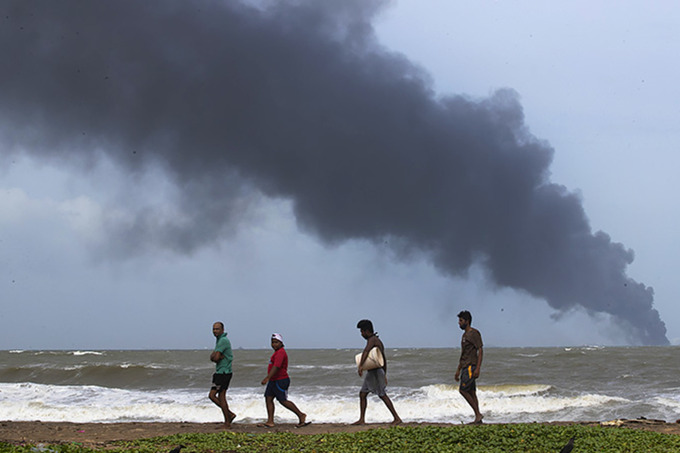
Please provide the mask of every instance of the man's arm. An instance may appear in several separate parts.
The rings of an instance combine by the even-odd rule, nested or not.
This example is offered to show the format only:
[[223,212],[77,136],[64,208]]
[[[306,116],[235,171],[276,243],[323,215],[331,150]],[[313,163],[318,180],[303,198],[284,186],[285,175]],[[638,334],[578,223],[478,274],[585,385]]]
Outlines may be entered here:
[[385,380],[385,385],[388,385],[387,374],[387,360],[386,355],[384,349],[384,345],[381,340],[380,341],[377,337],[373,337],[376,339],[374,347],[378,348],[382,356],[383,360],[383,364],[382,368],[384,372]]
[[228,358],[230,361],[232,357],[231,346],[230,341],[226,337],[222,337],[217,343],[214,351],[211,353],[210,358],[211,361],[216,363],[223,359]]
[[478,355],[477,364],[473,373],[473,378],[478,378],[480,374],[481,367],[483,359],[483,348],[481,345],[478,349]]
[[264,385],[274,376],[279,369],[279,367],[273,365],[267,376],[262,380],[261,384]]
[[367,340],[367,343],[362,353],[361,359],[358,365],[358,373],[361,377],[363,372],[362,367],[365,362],[370,351],[374,347],[378,345],[378,338],[374,335]]
[[387,373],[387,360],[384,348],[384,344],[378,338],[376,341],[376,345],[379,349],[383,359],[383,369],[386,376]]
[[[462,352],[462,348],[461,350],[461,360],[460,358],[458,364],[454,377],[455,382],[459,381],[460,377],[461,366]],[[466,334],[463,334],[463,338],[465,335]]]

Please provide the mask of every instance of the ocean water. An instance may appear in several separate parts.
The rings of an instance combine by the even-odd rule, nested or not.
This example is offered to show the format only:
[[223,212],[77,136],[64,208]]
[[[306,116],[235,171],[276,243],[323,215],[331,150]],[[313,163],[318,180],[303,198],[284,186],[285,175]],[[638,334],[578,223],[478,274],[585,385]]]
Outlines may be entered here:
[[[152,351],[106,351],[0,351],[0,420],[27,421],[120,422],[220,422],[222,412],[207,399],[214,365],[208,360],[210,350]],[[680,419],[680,347],[564,347],[560,348],[486,348],[478,390],[481,410],[487,422],[498,423],[513,422],[586,421],[644,417],[672,421]],[[458,349],[388,349],[388,393],[403,420],[409,422],[438,422],[457,423],[471,421],[472,412],[458,392],[453,377],[459,353]],[[297,350],[288,350],[291,381],[289,397],[316,423],[350,423],[358,419],[358,392],[362,382],[356,373],[353,349]],[[272,350],[234,350],[234,375],[228,394],[229,407],[238,415],[236,422],[251,423],[263,421],[266,416],[261,382]],[[383,404],[376,396],[369,396],[367,423],[387,422],[392,419]],[[295,422],[295,416],[277,404],[276,417],[280,423]]]

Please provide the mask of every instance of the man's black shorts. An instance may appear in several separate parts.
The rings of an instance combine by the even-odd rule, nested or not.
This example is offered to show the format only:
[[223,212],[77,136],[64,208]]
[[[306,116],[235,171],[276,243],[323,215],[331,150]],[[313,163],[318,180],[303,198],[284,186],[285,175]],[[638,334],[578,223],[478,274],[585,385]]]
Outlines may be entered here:
[[232,377],[232,373],[226,373],[228,374],[220,373],[213,374],[212,382],[213,384],[211,389],[216,390],[219,394],[219,392],[226,391],[228,388]]
[[476,380],[473,376],[474,371],[476,367],[475,365],[471,365],[466,367],[461,370],[460,379],[460,385],[459,389],[466,392],[475,391],[476,389]]
[[290,378],[284,378],[284,379],[272,381],[269,381],[265,390],[265,397],[270,396],[275,397],[279,402],[283,402],[287,401],[287,393],[290,383]]

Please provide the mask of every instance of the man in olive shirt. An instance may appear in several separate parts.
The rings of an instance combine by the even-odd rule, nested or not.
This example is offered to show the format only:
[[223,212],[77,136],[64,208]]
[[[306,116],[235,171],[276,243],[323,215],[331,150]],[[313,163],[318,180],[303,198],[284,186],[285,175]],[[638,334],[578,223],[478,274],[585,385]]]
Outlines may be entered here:
[[481,334],[478,330],[471,327],[471,322],[472,318],[469,311],[462,311],[458,314],[459,322],[459,327],[464,331],[461,342],[461,354],[457,370],[455,374],[455,380],[460,382],[459,390],[461,394],[472,408],[475,415],[475,420],[470,424],[481,424],[483,417],[479,410],[479,405],[476,393],[476,380],[479,376],[483,357],[483,346]]
[[232,375],[232,365],[233,355],[230,342],[224,329],[224,324],[220,322],[213,323],[213,333],[216,338],[216,344],[214,349],[210,356],[210,360],[216,364],[216,371],[213,375],[213,384],[209,394],[209,399],[222,409],[225,421],[224,425],[226,429],[231,427],[231,423],[236,416],[229,408],[226,398],[226,394]]

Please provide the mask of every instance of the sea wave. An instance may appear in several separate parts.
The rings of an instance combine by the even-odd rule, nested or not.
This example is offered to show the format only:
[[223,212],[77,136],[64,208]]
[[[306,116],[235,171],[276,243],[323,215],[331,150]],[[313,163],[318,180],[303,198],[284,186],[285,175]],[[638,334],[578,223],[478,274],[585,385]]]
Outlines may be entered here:
[[356,370],[356,365],[350,364],[342,364],[340,365],[295,365],[289,366],[289,369],[312,370],[329,370],[333,371],[338,370]]
[[[551,385],[535,384],[528,385],[508,384],[501,385],[477,386],[480,393],[484,393],[487,397],[500,398],[530,396],[537,395],[546,392],[551,389]],[[445,398],[449,398],[458,393],[458,385],[436,384],[422,387],[421,390],[430,398],[436,399]]]
[[665,394],[654,398],[653,401],[657,404],[671,409],[680,415],[680,392],[676,392],[675,394]]
[[553,388],[551,385],[543,384],[531,384],[527,385],[511,384],[500,384],[502,385],[479,386],[480,391],[486,392],[490,395],[501,397],[512,397],[532,395],[538,395],[547,392]]
[[604,350],[607,348],[605,346],[593,345],[583,345],[585,346],[573,347],[566,347],[565,346],[564,351],[569,352],[576,352],[585,353],[593,351],[599,351]]
[[209,365],[204,368],[196,369],[169,365],[122,363],[113,364],[105,363],[100,364],[40,363],[34,363],[18,366],[7,366],[0,369],[0,382],[18,383],[25,382],[32,382],[44,384],[100,385],[106,387],[139,388],[165,387],[176,388],[190,387],[198,384],[196,381],[210,376]]
[[8,353],[13,354],[23,354],[35,356],[47,355],[56,356],[85,356],[89,355],[102,356],[106,354],[104,351],[76,350],[71,351],[65,350],[30,350],[16,349],[7,351]]
[[[208,350],[180,351],[20,351],[0,351],[0,420],[113,421],[175,421],[218,422],[221,412],[206,398],[214,365],[208,359]],[[495,423],[568,420],[585,421],[640,417],[673,420],[680,418],[680,389],[677,384],[678,348],[610,348],[595,351],[579,348],[506,348],[485,350],[485,368],[478,385],[480,406],[486,421]],[[419,422],[468,422],[472,414],[453,379],[455,350],[426,349],[422,350],[402,349],[397,352],[391,351],[388,394],[404,420]],[[316,422],[350,423],[358,418],[358,396],[361,380],[354,368],[354,350],[290,350],[291,399]],[[271,352],[267,350],[236,350],[234,372],[228,395],[230,405],[243,422],[261,421],[266,415],[260,382],[266,373],[266,364]],[[381,400],[371,395],[367,417],[372,422],[390,421],[391,417]],[[294,415],[277,405],[277,416],[283,421],[294,419]],[[659,372],[642,377],[634,371],[643,365]],[[97,354],[74,355],[76,353],[101,352]],[[573,376],[589,376],[577,380]]]
[[[24,383],[20,384],[0,384],[0,419],[87,422],[151,421],[160,422],[186,421],[191,422],[218,422],[221,413],[207,398],[206,392],[188,389],[172,390],[165,389],[149,391],[108,388],[97,386],[67,386]],[[546,395],[548,386],[507,386],[507,388],[480,388],[478,392],[481,407],[488,422],[548,421],[574,418],[589,413],[597,413],[608,406],[631,403],[627,400],[602,395],[552,396]],[[454,386],[432,385],[416,390],[398,387],[389,389],[389,393],[403,420],[415,422],[456,422],[468,420],[472,411]],[[358,418],[358,396],[355,388],[317,387],[312,388],[298,387],[291,389],[290,398],[316,422],[335,423],[350,423]],[[251,423],[263,420],[266,414],[261,387],[229,389],[228,396],[230,406],[239,416],[237,421]],[[370,397],[368,417],[369,422],[387,422],[391,420],[390,413],[378,398]],[[277,404],[277,417],[280,422],[294,422],[294,415]]]

